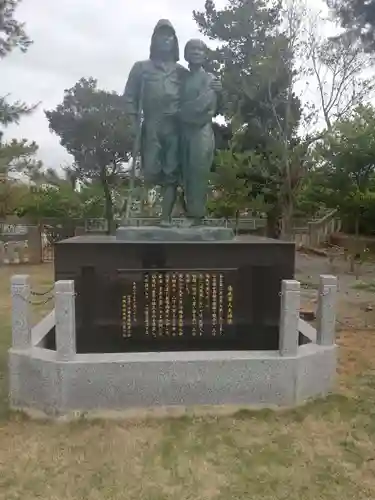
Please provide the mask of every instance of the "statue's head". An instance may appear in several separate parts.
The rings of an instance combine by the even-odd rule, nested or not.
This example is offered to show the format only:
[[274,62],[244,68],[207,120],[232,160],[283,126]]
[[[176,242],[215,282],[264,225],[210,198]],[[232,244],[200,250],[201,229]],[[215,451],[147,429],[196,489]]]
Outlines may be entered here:
[[150,52],[150,59],[155,60],[159,59],[166,60],[172,60],[176,62],[179,60],[179,46],[176,34],[172,24],[167,20],[162,19],[158,22],[155,28],[152,36]]
[[208,48],[206,44],[202,40],[196,39],[192,39],[187,42],[185,47],[184,54],[185,59],[190,65],[192,64],[198,66],[198,65],[202,66],[206,60],[207,56]]

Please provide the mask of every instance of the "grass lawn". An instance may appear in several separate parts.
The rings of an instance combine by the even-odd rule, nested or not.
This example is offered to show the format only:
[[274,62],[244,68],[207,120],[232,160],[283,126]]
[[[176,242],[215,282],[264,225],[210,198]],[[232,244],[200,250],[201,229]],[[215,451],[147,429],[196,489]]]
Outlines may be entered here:
[[[267,500],[276,499],[301,500],[334,499],[347,500],[375,498],[375,374],[372,369],[375,352],[375,331],[352,331],[340,333],[340,368],[336,394],[323,401],[313,402],[294,410],[276,412],[266,411],[255,412],[241,411],[233,416],[202,416],[162,419],[114,421],[79,421],[70,423],[33,422],[18,414],[8,413],[6,397],[6,351],[10,343],[9,292],[9,278],[14,272],[31,274],[33,289],[46,290],[52,279],[52,266],[0,268],[0,499],[6,500],[101,500],[236,499]],[[46,312],[48,305],[35,310],[35,318]]]

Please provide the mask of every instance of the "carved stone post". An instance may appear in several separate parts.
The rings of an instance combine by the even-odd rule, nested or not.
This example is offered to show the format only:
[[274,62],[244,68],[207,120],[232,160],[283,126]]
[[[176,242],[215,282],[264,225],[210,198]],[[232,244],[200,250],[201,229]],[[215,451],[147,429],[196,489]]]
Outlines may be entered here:
[[55,285],[55,307],[56,329],[56,343],[57,359],[61,361],[68,361],[73,359],[76,354],[76,340],[75,317],[75,305],[74,280],[67,280],[65,281],[58,281]]
[[29,276],[25,275],[16,275],[11,278],[12,313],[12,345],[14,349],[27,349],[31,347],[31,335],[30,312],[29,302],[30,300],[30,293]]
[[279,328],[279,348],[281,356],[295,356],[298,350],[299,330],[300,296],[300,282],[293,280],[283,280],[282,284],[281,299],[280,330]]
[[336,313],[335,309],[336,305],[337,279],[335,276],[327,275],[321,275],[320,279],[318,303],[317,318],[317,344],[324,346],[334,345],[335,341],[335,329]]

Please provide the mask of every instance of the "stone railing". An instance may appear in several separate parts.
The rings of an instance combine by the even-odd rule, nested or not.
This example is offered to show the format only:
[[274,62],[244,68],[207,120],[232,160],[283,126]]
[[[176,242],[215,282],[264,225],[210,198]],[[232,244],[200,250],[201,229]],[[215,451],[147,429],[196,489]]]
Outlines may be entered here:
[[0,228],[0,265],[11,264],[21,264],[25,263],[38,264],[42,262],[43,254],[42,255],[43,243],[39,228],[35,226],[6,225],[2,224]]
[[[242,217],[237,220],[234,218],[225,219],[211,218],[207,218],[204,223],[208,225],[233,228],[239,231],[253,231],[266,226],[266,219],[261,217]],[[156,217],[134,217],[124,221],[116,221],[117,226],[121,225],[137,227],[151,226],[158,225],[160,219]],[[102,233],[107,231],[107,221],[103,219],[89,219],[85,221],[85,230],[87,233],[91,233],[95,232]],[[175,226],[183,226],[186,222],[184,218],[173,218],[172,221]]]
[[294,231],[296,246],[299,247],[303,246],[304,247],[317,248],[321,245],[328,242],[331,235],[341,230],[341,221],[338,217],[337,210],[333,210],[320,219],[309,221],[305,227],[295,227]]
[[[300,282],[293,280],[283,280],[281,291],[281,310],[279,332],[279,349],[274,351],[226,351],[119,353],[80,354],[76,352],[75,299],[74,281],[60,281],[55,284],[55,310],[33,329],[30,323],[30,304],[31,291],[28,276],[19,275],[12,278],[12,347],[9,352],[10,382],[10,404],[13,409],[38,410],[51,415],[80,414],[89,411],[127,410],[144,408],[209,405],[272,406],[289,406],[301,403],[314,396],[325,396],[333,387],[336,371],[335,320],[335,302],[337,279],[332,276],[321,276],[318,297],[317,330],[300,319]],[[45,348],[45,339],[55,329],[55,350]],[[301,345],[299,341],[300,332],[307,341]]]

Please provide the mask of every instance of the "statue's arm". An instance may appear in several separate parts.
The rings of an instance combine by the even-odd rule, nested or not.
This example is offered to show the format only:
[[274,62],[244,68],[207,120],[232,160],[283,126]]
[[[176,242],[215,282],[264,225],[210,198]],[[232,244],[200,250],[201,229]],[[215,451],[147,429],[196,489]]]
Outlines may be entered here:
[[131,70],[126,84],[124,93],[125,107],[127,113],[132,116],[137,116],[139,112],[140,99],[141,97],[140,95],[142,86],[143,70],[143,66],[142,62],[138,62],[133,65]]

